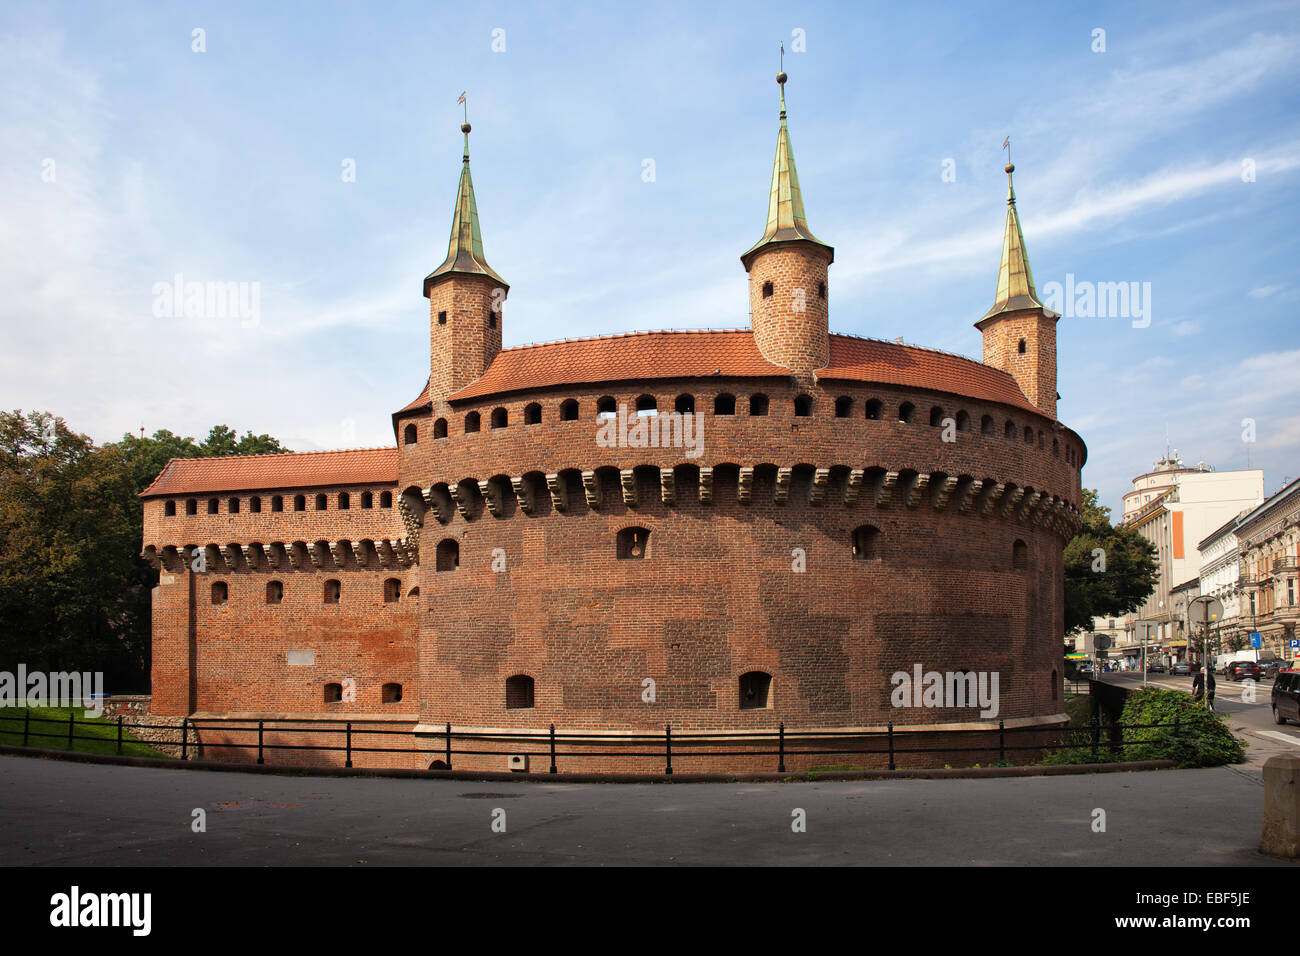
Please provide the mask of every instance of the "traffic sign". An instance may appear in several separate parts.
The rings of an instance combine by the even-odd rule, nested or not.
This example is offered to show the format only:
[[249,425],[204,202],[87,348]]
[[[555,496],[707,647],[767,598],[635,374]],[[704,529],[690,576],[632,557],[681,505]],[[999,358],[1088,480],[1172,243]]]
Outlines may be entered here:
[[1103,651],[1111,647],[1111,639],[1107,634],[1096,633],[1093,639],[1094,648],[1099,651]]
[[1252,633],[1250,636],[1250,646],[1253,648],[1262,648],[1262,636],[1258,633]]

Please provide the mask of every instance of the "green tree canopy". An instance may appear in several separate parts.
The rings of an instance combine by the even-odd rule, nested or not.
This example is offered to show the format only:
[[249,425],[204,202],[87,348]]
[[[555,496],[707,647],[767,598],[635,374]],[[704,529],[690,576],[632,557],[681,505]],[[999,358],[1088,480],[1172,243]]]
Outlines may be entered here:
[[1082,525],[1079,532],[1066,546],[1064,553],[1065,597],[1065,632],[1069,633],[1080,628],[1091,628],[1093,617],[1121,615],[1136,610],[1154,590],[1157,578],[1156,549],[1134,529],[1112,526],[1110,509],[1099,504],[1097,491],[1083,488]]

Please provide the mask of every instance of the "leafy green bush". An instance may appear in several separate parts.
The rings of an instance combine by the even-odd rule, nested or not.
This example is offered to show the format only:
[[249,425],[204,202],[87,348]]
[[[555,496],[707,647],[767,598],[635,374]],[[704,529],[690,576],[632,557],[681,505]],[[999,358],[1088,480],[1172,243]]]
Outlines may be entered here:
[[1245,761],[1245,743],[1232,734],[1222,716],[1207,709],[1184,692],[1157,688],[1148,688],[1130,694],[1122,711],[1121,722],[1126,727],[1132,725],[1173,724],[1176,717],[1179,725],[1177,735],[1171,727],[1125,731],[1125,740],[1134,742],[1124,748],[1126,760],[1145,760],[1168,759],[1176,761],[1180,767],[1208,767]]

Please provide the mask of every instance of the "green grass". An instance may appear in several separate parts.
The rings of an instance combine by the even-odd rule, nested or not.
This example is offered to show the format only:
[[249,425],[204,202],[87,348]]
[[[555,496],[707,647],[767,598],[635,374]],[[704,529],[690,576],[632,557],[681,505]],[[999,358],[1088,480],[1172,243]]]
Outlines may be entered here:
[[[116,721],[86,717],[84,708],[32,707],[0,707],[0,745],[23,746],[24,713],[30,712],[30,737],[26,746],[37,748],[113,755],[117,753],[117,732]],[[147,744],[134,738],[128,729],[123,731],[122,756],[162,757],[166,756]],[[68,732],[69,713],[74,711],[76,723],[74,745],[69,749]]]

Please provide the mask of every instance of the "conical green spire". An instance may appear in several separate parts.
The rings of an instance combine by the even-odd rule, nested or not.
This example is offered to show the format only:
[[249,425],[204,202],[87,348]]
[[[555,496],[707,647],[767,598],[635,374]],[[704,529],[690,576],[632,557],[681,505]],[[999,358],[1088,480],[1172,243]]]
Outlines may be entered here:
[[1016,205],[1012,176],[1015,167],[1009,163],[1005,168],[1008,178],[1008,208],[1000,266],[994,304],[980,321],[1004,312],[1033,308],[1046,309],[1037,296]]
[[439,276],[455,273],[487,276],[507,288],[507,283],[488,265],[484,255],[480,227],[470,170],[468,135],[471,129],[467,122],[461,126],[464,137],[463,163],[454,210],[447,256],[443,263],[424,279],[424,295],[428,295],[430,283]]
[[753,256],[761,247],[777,243],[802,240],[822,246],[829,250],[833,259],[833,248],[816,237],[809,228],[806,217],[788,130],[784,88],[787,76],[783,71],[776,76],[780,87],[780,126],[773,170],[766,227],[763,237],[740,258],[748,269]]

